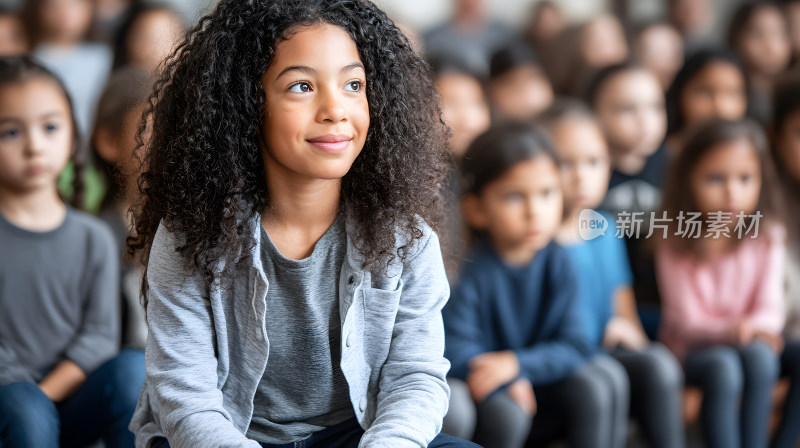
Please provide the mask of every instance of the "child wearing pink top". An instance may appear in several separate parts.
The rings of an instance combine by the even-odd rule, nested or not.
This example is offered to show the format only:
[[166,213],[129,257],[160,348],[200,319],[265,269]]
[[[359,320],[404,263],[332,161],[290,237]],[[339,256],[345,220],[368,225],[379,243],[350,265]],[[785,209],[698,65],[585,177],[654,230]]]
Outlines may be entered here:
[[[785,348],[781,333],[785,321],[784,296],[782,287],[785,233],[775,216],[776,189],[772,183],[776,178],[763,131],[752,121],[714,120],[698,127],[672,163],[663,201],[668,236],[656,246],[656,268],[664,311],[660,338],[683,362],[687,384],[699,387],[703,393],[701,423],[708,446],[712,448],[766,447],[769,443],[768,426],[771,408],[771,392],[780,372],[780,355]],[[786,415],[782,427],[792,419]]]

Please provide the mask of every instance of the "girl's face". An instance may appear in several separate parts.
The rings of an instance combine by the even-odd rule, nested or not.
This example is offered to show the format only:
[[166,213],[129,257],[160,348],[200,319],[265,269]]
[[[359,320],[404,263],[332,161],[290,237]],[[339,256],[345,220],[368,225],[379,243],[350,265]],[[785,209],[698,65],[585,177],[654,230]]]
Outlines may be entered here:
[[341,179],[348,171],[364,145],[370,123],[369,110],[366,93],[367,85],[366,73],[355,44],[344,29],[330,24],[322,24],[297,29],[290,38],[276,45],[274,58],[260,81],[267,96],[262,130],[265,146],[263,150],[266,165],[291,175],[315,179]]
[[473,228],[487,232],[498,252],[525,252],[536,251],[546,246],[556,233],[561,221],[563,204],[560,174],[555,162],[547,156],[539,156],[517,164],[496,180],[488,184],[477,197],[469,195],[465,198],[465,206],[466,218]]
[[680,94],[679,102],[686,126],[694,125],[713,118],[720,118],[736,120],[744,116],[747,107],[745,81],[741,73],[737,67],[727,62],[716,61],[708,64],[689,80]]
[[171,52],[184,31],[183,21],[173,12],[163,9],[156,9],[142,14],[134,23],[126,40],[126,48],[130,63],[153,72],[157,67]]
[[[125,113],[122,122],[122,126],[117,135],[113,135],[113,131],[109,129],[98,129],[96,133],[94,142],[99,156],[103,158],[107,163],[117,166],[119,170],[129,176],[135,173],[138,163],[134,155],[137,144],[136,139],[136,135],[138,131],[138,126],[147,106],[147,102],[141,102],[133,107]],[[146,141],[149,136],[149,126],[145,131],[143,138]]]
[[57,179],[67,164],[73,147],[73,134],[72,119],[69,106],[61,89],[51,80],[44,78],[35,78],[20,83],[10,84],[0,87],[0,188],[21,194],[47,188],[55,189]]
[[457,157],[462,156],[471,142],[479,135],[488,129],[490,125],[490,116],[489,109],[480,84],[475,78],[464,74],[451,72],[440,75],[437,80],[437,86],[439,91],[443,118],[446,124],[451,128],[452,134],[449,145],[452,153]]
[[761,164],[756,151],[748,139],[740,139],[735,141],[719,144],[713,147],[705,156],[701,157],[692,172],[689,179],[692,193],[699,212],[707,213],[712,212],[726,212],[731,213],[731,219],[735,221],[735,216],[741,212],[748,214],[754,213],[758,203],[761,187]]
[[91,0],[43,0],[39,16],[43,38],[54,43],[65,44],[78,42],[82,40],[89,30],[92,22],[93,4]]
[[683,63],[684,51],[682,38],[676,29],[668,25],[654,25],[639,34],[636,46],[636,55],[638,60],[658,77],[664,91],[666,91]]
[[787,171],[795,183],[800,183],[800,111],[797,111],[784,120],[779,135],[777,135],[777,149],[780,160]]
[[581,118],[574,118],[561,123],[552,130],[551,135],[558,149],[561,160],[562,185],[565,207],[569,210],[578,210],[586,208],[595,208],[602,202],[607,190],[611,170],[608,149],[604,138],[598,126],[590,120]]
[[490,94],[492,105],[496,111],[504,118],[522,120],[531,118],[550,106],[553,100],[553,92],[550,83],[539,69],[532,65],[525,65],[510,70],[491,82],[490,89]]
[[595,102],[595,112],[612,151],[621,154],[635,154],[645,157],[655,152],[663,140],[666,129],[666,115],[663,94],[659,81],[647,70],[630,70],[615,74],[603,84]]
[[590,67],[604,67],[623,62],[628,56],[628,48],[623,29],[618,19],[612,15],[608,14],[594,19],[587,23],[581,35],[581,56]]
[[5,14],[0,15],[0,56],[12,56],[26,54],[29,50],[29,43],[21,20],[16,16]]
[[737,49],[748,66],[764,74],[771,75],[779,74],[787,65],[791,56],[791,51],[786,21],[777,7],[763,7],[758,9],[750,19],[738,38]]

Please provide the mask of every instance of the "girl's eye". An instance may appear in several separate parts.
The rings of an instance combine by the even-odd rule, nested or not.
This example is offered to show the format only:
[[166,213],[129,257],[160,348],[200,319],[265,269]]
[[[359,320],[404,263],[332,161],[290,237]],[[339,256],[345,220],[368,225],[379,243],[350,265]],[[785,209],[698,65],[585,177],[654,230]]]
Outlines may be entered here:
[[345,90],[353,92],[357,92],[361,90],[361,84],[363,84],[359,81],[352,81],[348,83],[347,83],[345,87]]
[[523,197],[521,193],[516,192],[512,192],[505,195],[504,199],[508,202],[514,202],[521,201]]
[[51,133],[59,129],[58,125],[52,124],[46,124],[45,127],[46,132]]
[[0,136],[4,139],[11,139],[16,138],[19,134],[19,130],[15,128],[10,128],[2,131],[0,131]]
[[724,183],[725,180],[724,176],[720,175],[710,175],[707,177],[707,181],[711,183]]
[[740,177],[740,181],[745,184],[746,184],[751,180],[751,176],[749,175],[741,175]]
[[306,93],[311,91],[311,87],[309,83],[305,82],[299,82],[294,84],[288,89],[292,92],[299,93]]

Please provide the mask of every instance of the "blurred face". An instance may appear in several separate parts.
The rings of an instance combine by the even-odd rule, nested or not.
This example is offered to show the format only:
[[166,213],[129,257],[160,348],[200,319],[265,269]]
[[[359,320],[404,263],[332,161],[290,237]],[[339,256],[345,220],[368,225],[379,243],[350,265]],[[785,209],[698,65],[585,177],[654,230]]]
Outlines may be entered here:
[[19,18],[11,15],[0,15],[0,56],[10,56],[21,55],[27,53],[29,49],[29,43],[23,25]]
[[690,126],[714,118],[722,118],[735,120],[743,117],[747,108],[745,81],[740,71],[734,66],[726,62],[719,61],[710,63],[696,74],[686,85],[680,96],[679,100],[686,126]]
[[355,44],[344,29],[328,24],[323,24],[298,29],[290,38],[277,44],[274,58],[261,80],[266,96],[266,106],[263,125],[264,161],[268,171],[294,177],[314,179],[339,179],[345,175],[363,148],[370,122],[366,90],[366,74]]
[[745,139],[717,145],[699,160],[689,179],[694,198],[699,211],[704,213],[715,212],[730,212],[735,222],[735,216],[739,213],[752,214],[757,207],[761,186],[761,180],[760,161],[756,152],[749,141]]
[[530,119],[551,105],[553,98],[553,91],[549,82],[538,68],[529,65],[516,68],[509,71],[493,81],[490,86],[490,95],[493,107],[502,117],[512,119]]
[[800,184],[800,112],[796,112],[788,117],[784,122],[780,132],[777,136],[777,147],[778,155],[784,167],[795,182]]
[[17,194],[23,194],[45,189],[51,189],[55,191],[57,179],[65,167],[69,159],[73,144],[72,119],[67,101],[59,87],[49,79],[35,78],[24,82],[0,87],[0,189]]
[[541,7],[536,10],[529,26],[528,33],[535,40],[544,41],[554,37],[565,28],[566,24],[564,17],[560,10],[553,4],[549,4]]
[[775,75],[783,71],[788,64],[791,55],[791,51],[786,21],[777,7],[762,7],[755,12],[737,39],[737,49],[747,66],[764,74]]
[[445,123],[451,128],[452,136],[450,142],[450,150],[457,157],[462,156],[471,142],[480,134],[487,130],[490,124],[490,115],[483,91],[479,83],[475,78],[460,73],[446,73],[438,77],[437,84],[440,95],[442,113]]
[[539,156],[516,165],[502,176],[485,187],[478,197],[468,196],[466,201],[473,201],[473,205],[465,207],[468,212],[466,218],[474,228],[487,232],[496,250],[501,253],[531,254],[547,245],[554,236],[560,224],[563,204],[559,172],[555,162],[545,156]]
[[666,129],[666,115],[662,89],[655,76],[645,70],[630,70],[616,74],[606,80],[596,98],[595,112],[612,151],[619,154],[635,154],[645,157],[655,152],[663,140]]
[[791,46],[793,54],[800,57],[800,2],[796,1],[786,4],[786,15],[788,20]]
[[153,10],[142,14],[134,23],[126,40],[126,48],[130,63],[153,72],[159,64],[169,55],[184,32],[184,27],[182,21],[174,12],[167,10]]
[[59,44],[70,44],[82,40],[89,30],[92,22],[93,6],[92,0],[43,0],[42,9],[39,11],[42,31],[46,40]]
[[552,130],[551,135],[557,147],[561,160],[561,170],[565,209],[572,211],[587,208],[596,208],[602,201],[606,193],[611,171],[609,153],[602,133],[597,125],[588,119],[574,118],[559,125]]
[[628,48],[622,27],[617,19],[611,15],[604,15],[589,22],[583,31],[582,36],[581,55],[590,67],[603,67],[622,62],[628,57]]
[[711,6],[709,0],[671,0],[669,3],[669,16],[672,23],[682,34],[694,34],[705,28],[709,21],[711,16]]
[[664,91],[668,88],[677,72],[683,64],[683,42],[679,34],[673,27],[666,25],[659,25],[648,28],[639,35],[637,45],[637,57],[640,62],[658,77]]

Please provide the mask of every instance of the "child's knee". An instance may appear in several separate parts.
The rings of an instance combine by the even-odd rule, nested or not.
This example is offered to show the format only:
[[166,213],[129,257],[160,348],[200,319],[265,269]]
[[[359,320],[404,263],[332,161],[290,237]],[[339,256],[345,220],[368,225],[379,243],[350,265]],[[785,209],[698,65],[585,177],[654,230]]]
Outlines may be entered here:
[[742,364],[735,350],[727,348],[721,349],[708,353],[703,372],[705,379],[702,387],[705,392],[728,395],[732,394],[739,395],[743,389],[744,381],[744,375]]
[[442,432],[463,439],[471,439],[475,431],[476,421],[476,412],[475,405],[471,397],[467,384],[460,380],[452,378],[447,378],[450,389],[450,402],[448,412],[444,418]]
[[36,384],[29,382],[18,382],[0,387],[0,445],[3,445],[2,441],[9,441],[10,446],[57,446],[59,435],[60,419],[58,411],[54,403],[41,390]]
[[780,363],[778,355],[766,344],[762,342],[756,341],[742,348],[740,352],[741,353],[742,365],[748,382],[758,384],[772,384],[778,379],[780,372]]
[[107,403],[112,413],[131,413],[136,404],[145,377],[144,356],[141,350],[124,349],[119,355],[102,365],[93,376],[97,376],[96,380],[102,382],[107,395]]

